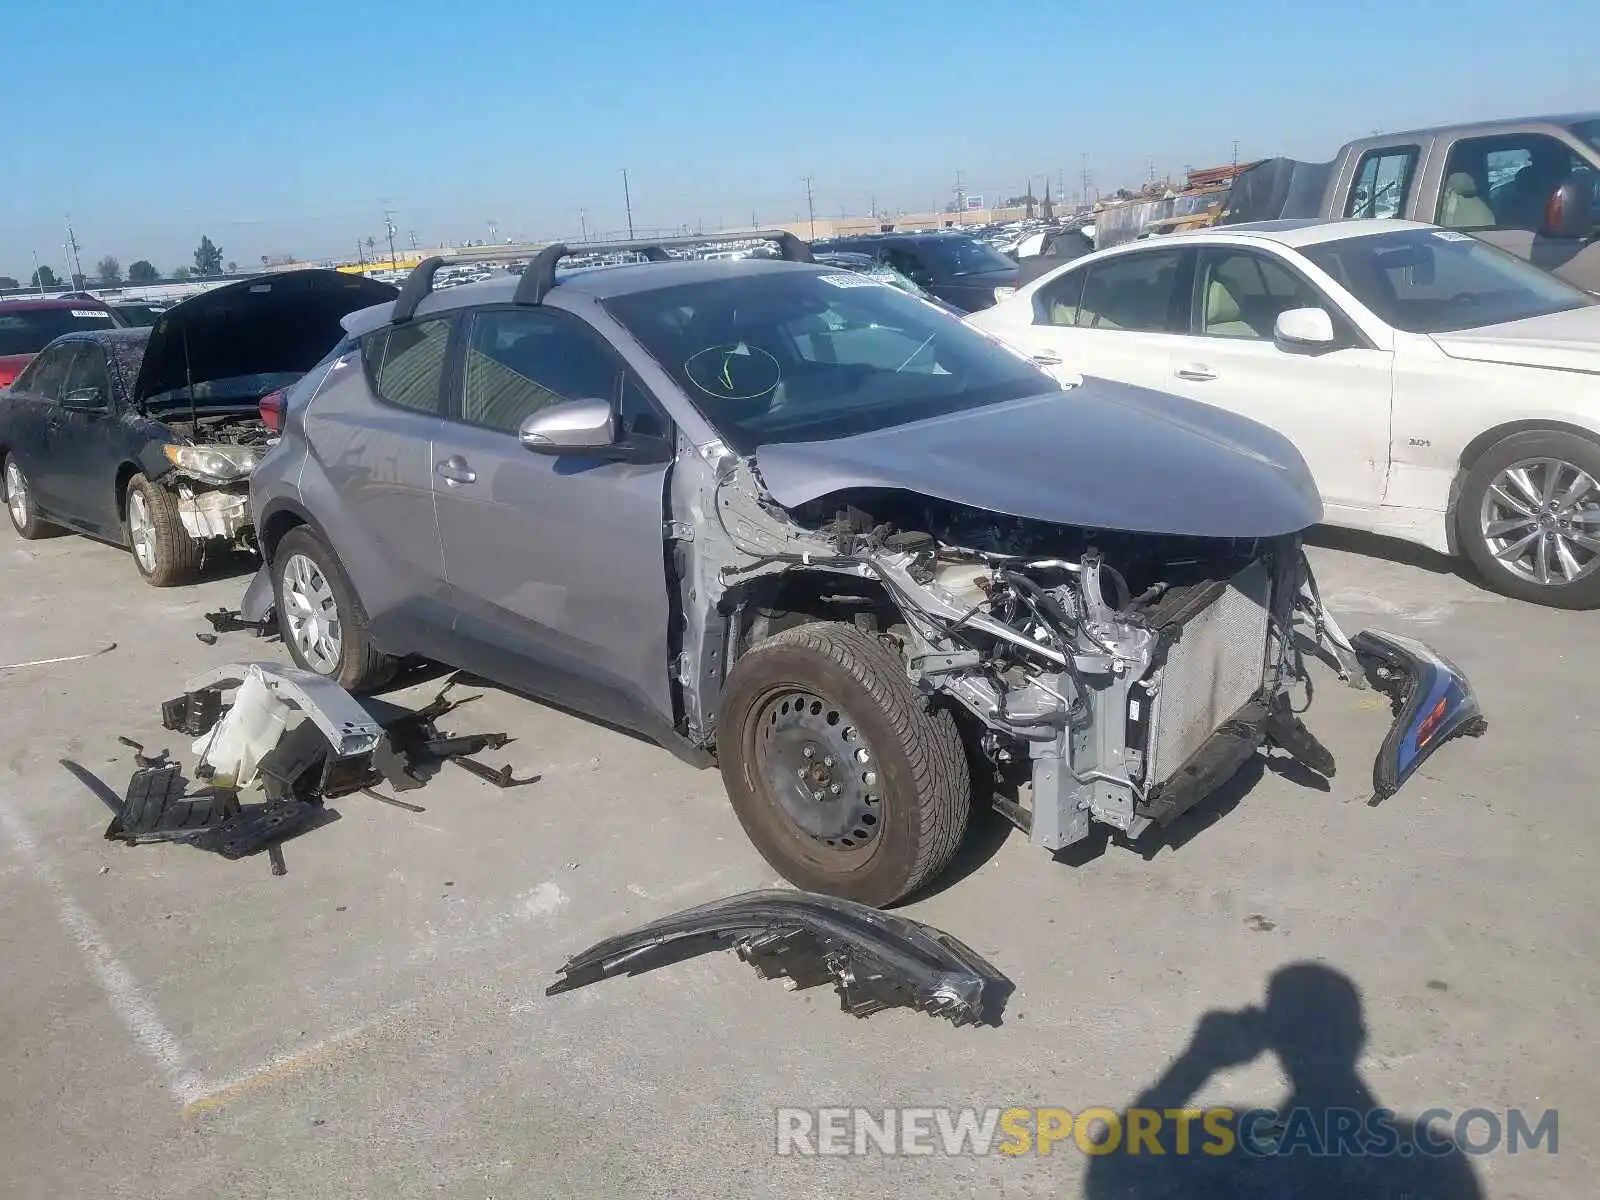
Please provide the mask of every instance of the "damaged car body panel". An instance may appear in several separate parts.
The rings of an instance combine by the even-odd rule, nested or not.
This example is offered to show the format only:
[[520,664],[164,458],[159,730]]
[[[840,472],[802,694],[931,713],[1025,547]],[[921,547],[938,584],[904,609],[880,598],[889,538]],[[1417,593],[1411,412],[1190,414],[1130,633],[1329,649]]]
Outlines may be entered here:
[[636,975],[707,952],[732,948],[764,978],[785,978],[795,990],[831,981],[844,1011],[862,1018],[887,1008],[903,1006],[950,1020],[955,1026],[998,1023],[1012,983],[993,966],[955,938],[933,927],[856,903],[818,894],[772,890],[744,893],[691,908],[597,943],[569,959],[545,995],[554,995],[620,975]]
[[[514,280],[416,295],[347,324],[378,340],[450,320],[456,347],[485,316],[560,310],[541,326],[580,330],[620,364],[619,373],[579,392],[533,358],[506,360],[542,386],[540,405],[508,433],[459,432],[464,379],[444,376],[438,413],[399,418],[355,369],[306,405],[304,426],[329,409],[349,439],[392,440],[394,462],[418,460],[413,499],[432,502],[443,543],[429,540],[421,514],[407,521],[410,585],[367,592],[364,570],[349,569],[380,655],[425,654],[642,732],[673,747],[715,755],[741,823],[771,864],[797,887],[884,904],[912,893],[948,863],[967,823],[976,773],[992,778],[996,806],[1044,849],[1061,850],[1104,823],[1131,839],[1177,818],[1268,746],[1327,776],[1335,765],[1289,700],[1306,681],[1307,644],[1358,682],[1362,657],[1322,606],[1299,537],[1322,513],[1304,460],[1277,432],[1208,405],[1092,378],[1067,387],[971,328],[890,288],[797,262],[662,262],[555,277],[556,245]],[[339,531],[378,509],[391,522],[400,488],[367,489],[365,465],[288,436],[252,486],[258,515],[301,504],[298,550],[360,568]],[[460,644],[482,594],[527,601],[489,654]],[[630,394],[660,416],[668,454],[644,458],[621,404]],[[432,631],[389,632],[384,616],[421,609],[432,604]],[[1471,689],[1442,659],[1401,658],[1448,681],[1463,708]],[[258,581],[248,615],[261,616],[270,587]],[[451,508],[471,503],[476,525],[452,524]],[[503,566],[516,553],[528,566],[512,581]]]
[[[142,573],[153,582],[169,582],[151,547],[159,539],[185,538],[197,543],[252,544],[247,482],[257,460],[276,437],[257,409],[262,397],[299,379],[339,339],[342,315],[395,294],[388,284],[315,269],[244,281],[202,293],[165,311],[153,327],[98,331],[61,337],[47,347],[18,381],[17,400],[0,413],[0,445],[15,458],[17,474],[8,490],[24,490],[37,519],[134,549]],[[137,476],[159,492],[132,487]]]

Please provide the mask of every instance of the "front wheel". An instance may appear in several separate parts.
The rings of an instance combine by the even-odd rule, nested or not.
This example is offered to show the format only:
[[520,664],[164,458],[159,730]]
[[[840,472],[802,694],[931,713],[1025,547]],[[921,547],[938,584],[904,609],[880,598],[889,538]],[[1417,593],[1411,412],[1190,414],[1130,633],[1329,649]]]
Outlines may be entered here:
[[130,479],[125,497],[126,534],[140,574],[151,586],[164,587],[190,582],[199,576],[203,561],[203,544],[190,536],[182,524],[175,496],[166,488],[150,481],[141,473]]
[[1509,596],[1552,607],[1583,610],[1600,606],[1600,446],[1584,438],[1559,431],[1535,431],[1509,436],[1486,451],[1466,473],[1457,502],[1456,516],[1458,544],[1489,586]]
[[950,862],[965,832],[971,805],[969,766],[951,713],[930,707],[908,682],[901,659],[881,641],[851,626],[818,622],[787,629],[746,652],[729,674],[719,722],[718,752],[723,780],[738,818],[755,847],[778,872],[797,887],[880,906],[902,899],[935,877]]

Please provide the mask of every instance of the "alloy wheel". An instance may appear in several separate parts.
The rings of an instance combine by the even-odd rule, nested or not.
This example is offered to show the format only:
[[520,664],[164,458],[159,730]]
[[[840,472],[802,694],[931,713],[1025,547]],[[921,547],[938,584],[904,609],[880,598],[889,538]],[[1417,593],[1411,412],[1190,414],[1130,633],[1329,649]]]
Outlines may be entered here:
[[138,564],[145,575],[153,574],[157,568],[156,532],[148,501],[142,492],[136,488],[129,491],[127,499],[127,522],[130,541]]
[[307,555],[292,554],[284,564],[282,578],[282,594],[289,637],[306,663],[319,674],[332,675],[338,671],[342,655],[342,627],[331,583],[319,565]]
[[7,505],[14,524],[20,529],[28,525],[29,515],[29,496],[25,477],[13,458],[5,464],[5,478]]
[[1580,467],[1557,458],[1540,457],[1517,461],[1500,472],[1486,490],[1480,512],[1480,532],[1487,548],[1501,567],[1520,579],[1544,586],[1566,586],[1588,577],[1600,568],[1600,490],[1594,477]]

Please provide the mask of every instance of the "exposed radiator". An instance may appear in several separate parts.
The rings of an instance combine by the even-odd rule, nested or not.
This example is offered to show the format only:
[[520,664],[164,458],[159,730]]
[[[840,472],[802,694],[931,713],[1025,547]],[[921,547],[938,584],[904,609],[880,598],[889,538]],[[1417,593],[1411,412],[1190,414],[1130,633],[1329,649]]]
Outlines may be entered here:
[[1195,752],[1214,730],[1247,703],[1262,687],[1268,637],[1271,576],[1267,561],[1257,560],[1234,576],[1217,599],[1183,624],[1180,637],[1169,649],[1154,704],[1153,722],[1147,749],[1146,783],[1153,784],[1166,780]]

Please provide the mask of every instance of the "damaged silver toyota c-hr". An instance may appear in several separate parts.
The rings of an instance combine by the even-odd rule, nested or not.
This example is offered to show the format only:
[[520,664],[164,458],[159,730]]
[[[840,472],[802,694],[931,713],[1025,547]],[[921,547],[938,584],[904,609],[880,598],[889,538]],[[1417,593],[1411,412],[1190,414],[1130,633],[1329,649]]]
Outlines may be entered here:
[[382,683],[400,654],[432,657],[651,735],[689,759],[717,760],[742,826],[768,861],[798,887],[883,905],[913,892],[944,869],[965,833],[976,785],[1042,849],[1060,850],[1103,822],[1133,839],[1191,807],[1268,744],[1329,775],[1334,762],[1291,709],[1312,646],[1353,676],[1361,663],[1397,695],[1398,717],[1374,768],[1375,791],[1390,792],[1445,738],[1482,724],[1471,690],[1449,664],[1418,643],[1373,633],[1348,642],[1320,604],[1299,537],[1322,513],[1305,465],[1285,438],[1244,418],[1174,397],[1093,379],[1065,388],[1024,359],[927,304],[858,276],[805,265],[805,246],[780,235],[785,262],[669,262],[662,244],[631,246],[651,263],[557,276],[568,247],[549,247],[518,278],[431,292],[432,263],[419,268],[396,301],[346,318],[348,337],[291,397],[283,439],[254,472],[251,501],[268,564],[246,599],[246,619],[276,610],[295,661],[355,689]]

